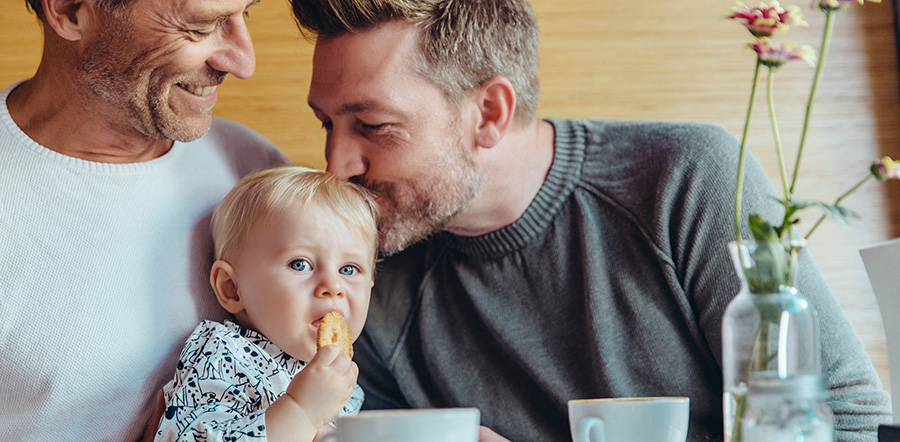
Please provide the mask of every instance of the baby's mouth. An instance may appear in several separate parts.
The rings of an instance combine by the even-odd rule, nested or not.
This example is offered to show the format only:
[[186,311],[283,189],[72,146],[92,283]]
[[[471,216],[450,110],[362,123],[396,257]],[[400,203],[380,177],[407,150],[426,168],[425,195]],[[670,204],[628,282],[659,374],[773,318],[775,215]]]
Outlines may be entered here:
[[319,325],[321,324],[322,320],[326,314],[332,311],[334,311],[343,316],[344,316],[342,312],[340,310],[336,309],[332,309],[332,310],[325,311],[320,314],[316,319],[311,322],[311,324],[314,328],[318,329]]

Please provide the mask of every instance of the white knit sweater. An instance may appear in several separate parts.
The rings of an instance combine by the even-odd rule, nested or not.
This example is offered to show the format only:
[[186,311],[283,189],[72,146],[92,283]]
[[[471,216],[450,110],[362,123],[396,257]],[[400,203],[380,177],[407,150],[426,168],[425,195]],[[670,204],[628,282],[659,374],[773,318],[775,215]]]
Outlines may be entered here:
[[0,93],[0,441],[130,441],[136,439],[153,408],[156,391],[171,378],[184,340],[201,319],[221,319],[224,315],[207,283],[212,251],[208,223],[212,208],[240,177],[255,169],[288,161],[270,141],[235,123],[215,118],[209,134],[191,143],[177,143],[161,158],[134,164],[95,163],[62,155],[37,144],[16,126],[9,114],[5,101],[14,84]]

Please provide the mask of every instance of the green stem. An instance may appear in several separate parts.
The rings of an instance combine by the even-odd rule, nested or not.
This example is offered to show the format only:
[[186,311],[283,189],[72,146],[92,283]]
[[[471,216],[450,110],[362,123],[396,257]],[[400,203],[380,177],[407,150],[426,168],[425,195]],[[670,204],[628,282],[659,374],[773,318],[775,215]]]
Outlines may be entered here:
[[825,27],[822,40],[822,45],[820,52],[813,83],[807,104],[805,118],[796,160],[793,173],[791,185],[789,189],[789,193],[793,194],[795,189],[798,177],[801,160],[806,142],[806,139],[811,118],[811,114],[814,101],[824,68],[826,56],[829,48],[833,30],[835,13],[831,10],[825,9],[826,19]]
[[[842,200],[857,190],[873,176],[872,174],[868,174],[847,191],[841,195],[835,200],[834,205],[838,205]],[[806,235],[807,240],[822,222],[823,222],[826,217],[823,213]]]
[[[742,191],[744,176],[744,166],[747,148],[747,143],[751,118],[756,95],[758,80],[761,66],[761,62],[758,57],[755,70],[747,113],[745,120],[740,149],[738,169],[737,184],[735,195],[735,218],[734,220],[736,237],[739,247],[742,241],[741,230],[741,209]],[[741,254],[741,247],[737,249]]]
[[[747,365],[746,385],[749,389],[749,383],[753,372],[763,369],[758,367],[754,371],[754,361],[758,359],[752,356],[758,351],[763,354],[768,354],[767,350],[763,348],[763,345],[768,346],[763,340],[764,331],[763,330],[765,322],[760,317],[760,322],[757,326],[751,345],[750,353]],[[732,428],[731,441],[740,442],[742,439],[742,425],[744,416],[746,412],[746,408],[747,390],[742,394],[734,394],[735,400],[735,407],[734,414],[732,418]],[[757,349],[758,344],[761,346]]]
[[747,380],[748,386],[751,375],[754,370],[753,364],[754,360],[753,355],[757,350],[755,345],[760,342],[760,338],[762,334],[762,330],[763,324],[762,319],[757,327],[757,329],[755,332],[750,351],[750,357],[748,361],[747,368]]
[[[756,359],[757,363],[754,371],[765,371],[768,357],[771,354],[769,350],[769,333],[768,322],[761,318],[759,327],[761,328],[759,336],[760,344],[758,355]],[[748,386],[749,384],[749,376],[748,378]]]
[[[742,424],[743,418],[746,412],[746,407],[747,391],[744,391],[743,394],[734,394],[735,400],[735,407],[734,414],[732,418],[732,432],[730,440],[738,442],[742,441]],[[751,344],[750,356],[748,360],[747,368],[746,385],[749,389],[749,382],[753,371],[753,355],[756,346],[760,341],[760,337],[762,330],[762,320],[757,328]]]
[[776,151],[778,158],[780,172],[784,195],[786,201],[790,200],[787,175],[784,158],[780,133],[778,127],[776,113],[774,103],[774,86],[775,68],[769,67],[767,82],[767,99],[770,121],[772,128]]
[[743,438],[742,435],[742,424],[743,418],[746,413],[747,397],[747,392],[743,393],[745,394],[735,395],[735,416],[732,422],[732,434],[730,440],[732,441],[741,442]]

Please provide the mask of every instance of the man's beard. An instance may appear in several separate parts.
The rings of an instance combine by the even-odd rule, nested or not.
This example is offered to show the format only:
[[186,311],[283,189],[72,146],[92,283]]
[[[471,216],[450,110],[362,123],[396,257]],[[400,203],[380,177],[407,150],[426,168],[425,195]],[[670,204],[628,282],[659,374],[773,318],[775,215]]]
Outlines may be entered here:
[[427,170],[420,174],[418,180],[407,180],[391,183],[362,183],[388,204],[379,204],[378,228],[379,232],[379,248],[381,253],[388,256],[399,252],[411,245],[443,229],[453,218],[464,210],[475,196],[481,183],[481,177],[472,159],[467,156],[455,127],[451,132],[456,135],[456,143],[447,147],[445,156],[432,162]]
[[[154,48],[143,50],[135,56],[128,53],[133,44],[131,33],[125,23],[112,19],[110,25],[100,29],[100,37],[86,48],[77,65],[77,80],[82,88],[117,111],[116,123],[133,130],[150,139],[164,140],[193,141],[203,136],[209,129],[210,113],[203,124],[198,124],[195,115],[185,116],[178,115],[167,102],[176,81],[173,73],[151,63],[155,60],[166,56]],[[182,75],[178,77],[204,77],[204,84],[213,81],[215,85],[220,83],[227,74],[209,69],[202,75]],[[192,109],[195,114],[202,115],[210,110]]]

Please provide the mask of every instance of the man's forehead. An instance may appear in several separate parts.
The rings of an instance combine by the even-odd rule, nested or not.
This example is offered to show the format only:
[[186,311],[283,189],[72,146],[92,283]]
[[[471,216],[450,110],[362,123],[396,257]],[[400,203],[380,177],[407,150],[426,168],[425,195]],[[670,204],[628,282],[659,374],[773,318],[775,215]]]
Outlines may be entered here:
[[322,69],[321,65],[313,68],[313,74],[307,99],[309,105],[314,111],[335,117],[368,113],[376,113],[383,116],[393,115],[399,117],[404,116],[408,103],[414,97],[410,95],[420,91],[426,81],[406,67],[388,66],[383,64],[363,62],[344,65],[339,64],[334,68]]
[[317,44],[313,59],[313,68],[308,101],[312,109],[326,111],[322,106],[328,105],[328,111],[338,114],[357,113],[368,111],[390,111],[393,102],[424,79],[418,76],[412,68],[413,57],[408,48],[400,47],[383,40],[379,41],[376,35],[362,35],[358,34],[335,38],[327,43]]
[[195,18],[206,21],[214,21],[221,20],[236,13],[244,11],[252,6],[257,4],[262,0],[135,0],[144,6],[158,8],[167,10],[177,14],[189,15]]
[[353,34],[346,34],[316,43],[312,61],[312,78],[314,82],[332,83],[346,80],[355,81],[370,81],[379,77],[408,76],[416,71],[415,66],[418,60],[418,39],[410,32],[411,28],[395,26],[391,27],[383,26],[374,30]]
[[365,31],[353,33],[347,33],[327,38],[316,40],[313,56],[313,69],[325,67],[334,68],[341,68],[347,64],[345,59],[350,58],[357,64],[367,64],[374,67],[392,65],[396,66],[408,64],[419,51],[419,30],[415,25],[406,22],[396,21],[383,24]]

